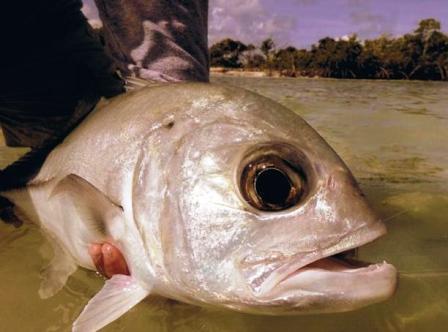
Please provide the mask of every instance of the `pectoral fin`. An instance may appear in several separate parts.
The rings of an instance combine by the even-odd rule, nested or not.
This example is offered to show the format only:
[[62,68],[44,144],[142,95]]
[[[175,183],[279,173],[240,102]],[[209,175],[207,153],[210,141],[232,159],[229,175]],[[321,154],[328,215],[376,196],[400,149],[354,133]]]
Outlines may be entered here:
[[62,197],[65,199],[67,206],[72,206],[90,233],[95,234],[96,239],[100,239],[107,235],[107,228],[108,224],[123,214],[123,210],[121,206],[115,203],[88,181],[74,174],[70,174],[60,181],[54,189],[52,193],[51,197]]
[[[58,182],[55,186],[49,198],[60,200],[56,205],[61,207],[63,211],[60,222],[68,231],[67,237],[75,237],[63,244],[72,248],[64,248],[49,232],[47,237],[54,250],[54,256],[51,262],[41,273],[42,280],[39,292],[40,298],[47,298],[52,296],[62,289],[70,275],[76,270],[77,266],[73,257],[73,253],[82,252],[83,248],[96,241],[100,241],[110,235],[109,228],[114,221],[119,220],[123,213],[122,207],[116,204],[89,182],[82,178],[74,174],[70,174]],[[79,255],[86,258],[88,262],[77,261],[77,263],[84,263],[84,266],[92,262],[87,255]],[[83,223],[85,227],[73,227],[78,218]],[[71,249],[74,252],[67,252]]]
[[47,238],[53,250],[54,256],[48,265],[41,271],[40,275],[42,279],[39,290],[39,294],[42,299],[46,299],[54,295],[62,289],[70,275],[76,272],[77,266],[73,258],[52,238]]
[[39,291],[39,294],[42,299],[48,298],[54,295],[63,288],[68,278],[72,273],[76,271],[77,266],[71,256],[70,256],[63,251],[63,249],[58,246],[58,249],[55,248],[54,252],[54,256],[49,265],[41,271],[41,277],[42,279]]
[[73,332],[88,331],[96,331],[117,319],[149,295],[149,290],[144,288],[130,276],[120,275],[114,275],[111,279],[107,280],[103,288],[87,304],[73,325]]

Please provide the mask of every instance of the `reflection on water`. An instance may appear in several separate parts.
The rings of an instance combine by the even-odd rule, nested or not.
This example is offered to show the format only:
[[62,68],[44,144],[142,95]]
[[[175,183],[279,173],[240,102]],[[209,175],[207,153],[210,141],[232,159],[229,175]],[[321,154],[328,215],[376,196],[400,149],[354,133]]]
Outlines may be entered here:
[[[398,292],[392,300],[350,313],[286,317],[264,317],[200,308],[159,298],[147,299],[120,319],[103,330],[108,331],[250,331],[421,331],[445,331],[448,323],[448,103],[448,83],[316,80],[305,79],[216,78],[215,81],[245,87],[277,100],[300,114],[317,129],[350,166],[372,204],[388,223],[389,235],[359,250],[361,258],[367,260],[386,260],[396,265],[401,274]],[[77,271],[58,295],[45,301],[38,298],[39,272],[50,256],[50,250],[35,227],[29,225],[15,230],[0,223],[0,281],[1,331],[69,331],[71,323],[85,304],[100,288],[103,282],[96,274],[82,270]],[[24,151],[0,148],[0,166],[4,166]]]

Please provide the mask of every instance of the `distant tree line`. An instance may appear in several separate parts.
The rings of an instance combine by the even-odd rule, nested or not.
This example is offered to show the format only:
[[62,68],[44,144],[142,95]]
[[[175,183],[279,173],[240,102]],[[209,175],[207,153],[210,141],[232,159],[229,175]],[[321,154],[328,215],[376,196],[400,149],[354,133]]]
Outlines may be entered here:
[[285,76],[313,76],[339,78],[398,79],[448,80],[448,36],[441,31],[440,21],[430,18],[421,21],[414,32],[395,38],[384,35],[376,39],[361,41],[354,35],[348,38],[334,39],[329,37],[321,39],[309,49],[297,49],[291,46],[284,48],[278,49],[272,39],[266,39],[257,47],[251,44],[247,45],[239,41],[229,39],[225,39],[213,45],[210,49],[211,66],[252,70],[278,71]]

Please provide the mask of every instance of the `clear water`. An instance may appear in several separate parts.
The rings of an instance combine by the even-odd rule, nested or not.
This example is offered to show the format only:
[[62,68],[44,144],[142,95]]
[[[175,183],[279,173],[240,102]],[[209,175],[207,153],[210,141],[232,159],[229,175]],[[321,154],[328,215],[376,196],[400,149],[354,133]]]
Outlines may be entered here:
[[[448,89],[448,83],[325,80],[319,79],[215,78],[214,81],[245,87],[272,98],[296,111],[315,127],[343,158],[351,168],[374,207],[387,221],[389,232],[387,236],[361,249],[360,254],[362,259],[375,261],[384,259],[394,264],[400,271],[399,292],[389,301],[350,313],[287,317],[264,317],[217,310],[204,309],[159,298],[146,300],[103,331],[250,331],[364,331],[445,331],[448,324]],[[103,280],[92,272],[79,270],[58,295],[48,300],[40,300],[37,294],[39,283],[39,272],[50,256],[50,250],[37,229],[31,225],[15,230],[0,223],[0,331],[68,331],[72,322],[88,300],[101,288]],[[24,151],[0,147],[0,168]]]

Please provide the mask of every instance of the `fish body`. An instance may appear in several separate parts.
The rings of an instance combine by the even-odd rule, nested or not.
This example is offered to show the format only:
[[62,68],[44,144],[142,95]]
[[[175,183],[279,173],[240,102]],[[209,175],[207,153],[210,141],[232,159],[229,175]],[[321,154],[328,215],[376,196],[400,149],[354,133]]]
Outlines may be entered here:
[[288,314],[348,311],[391,297],[396,287],[397,272],[391,264],[383,263],[359,266],[341,258],[347,252],[373,240],[385,233],[385,226],[371,210],[348,168],[317,132],[295,113],[268,99],[242,89],[213,84],[187,83],[146,87],[114,98],[98,106],[47,158],[37,176],[24,188],[1,193],[15,204],[17,214],[40,225],[55,248],[55,257],[46,271],[40,291],[42,297],[49,297],[62,288],[70,274],[79,266],[95,270],[88,252],[88,244],[108,241],[118,247],[127,261],[131,276],[114,276],[88,304],[74,325],[74,330],[87,331],[99,329],[120,316],[149,294],[156,294],[193,304],[219,306],[245,312],[268,314]]

